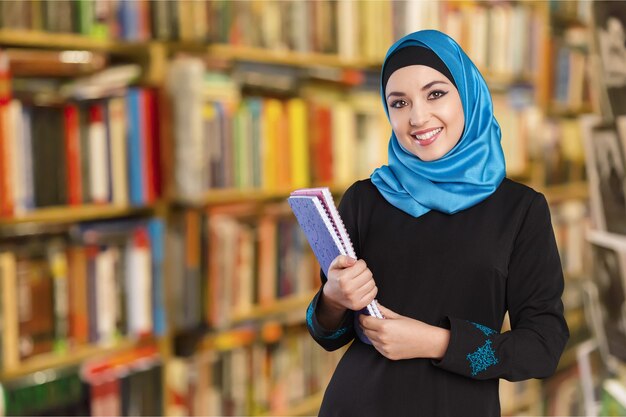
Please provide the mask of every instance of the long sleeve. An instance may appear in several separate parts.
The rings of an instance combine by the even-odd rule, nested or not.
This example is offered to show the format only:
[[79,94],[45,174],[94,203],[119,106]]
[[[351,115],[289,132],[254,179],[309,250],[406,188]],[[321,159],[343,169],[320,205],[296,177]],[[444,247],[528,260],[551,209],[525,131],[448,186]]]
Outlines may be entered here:
[[547,203],[542,194],[536,194],[531,202],[514,243],[509,262],[506,286],[506,299],[512,330],[502,333],[467,318],[446,317],[443,324],[450,329],[450,342],[446,353],[440,361],[432,361],[435,366],[465,376],[478,379],[503,378],[512,381],[546,377],[553,374],[569,336],[569,331],[563,315],[563,305],[561,299],[564,284],[560,260],[553,232]]
[[355,337],[354,324],[353,326],[354,314],[352,311],[347,311],[337,329],[333,330],[326,329],[318,322],[316,313],[320,296],[321,296],[321,288],[307,308],[306,317],[306,321],[309,332],[315,341],[327,351],[332,351],[338,349],[347,344]]
[[[320,325],[317,319],[318,306],[322,291],[327,279],[323,272],[320,269],[320,275],[322,286],[309,305],[306,314],[306,319],[307,327],[314,340],[324,348],[329,351],[338,349],[352,341],[356,335],[354,327],[354,312],[348,310],[337,329],[333,330],[326,329]],[[356,219],[353,201],[354,186],[352,186],[345,193],[339,205],[338,210],[340,215],[343,220],[352,242],[356,243]],[[358,248],[355,247],[358,256]]]

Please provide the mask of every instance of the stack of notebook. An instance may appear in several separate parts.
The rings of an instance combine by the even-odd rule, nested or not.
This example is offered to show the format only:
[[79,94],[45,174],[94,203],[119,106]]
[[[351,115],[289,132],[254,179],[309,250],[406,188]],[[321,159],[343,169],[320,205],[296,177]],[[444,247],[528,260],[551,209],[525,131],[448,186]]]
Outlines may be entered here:
[[[332,261],[339,255],[346,255],[356,259],[356,255],[351,241],[340,216],[336,208],[331,193],[327,187],[320,188],[309,188],[297,190],[291,193],[288,202],[306,236],[311,247],[325,275],[328,276],[328,270]],[[367,307],[367,314],[379,318],[383,318],[378,308],[376,301],[372,301]]]

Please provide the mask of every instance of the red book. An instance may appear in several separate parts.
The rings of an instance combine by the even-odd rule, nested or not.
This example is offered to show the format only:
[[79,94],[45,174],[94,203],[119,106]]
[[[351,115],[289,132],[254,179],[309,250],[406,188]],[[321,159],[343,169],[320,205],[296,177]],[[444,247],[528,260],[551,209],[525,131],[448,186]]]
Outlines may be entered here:
[[317,103],[313,105],[314,110],[314,127],[313,132],[315,136],[312,141],[313,147],[312,151],[313,159],[312,169],[314,173],[314,181],[319,185],[328,185],[332,183],[333,177],[332,166],[333,162],[332,155],[332,117],[330,108],[322,104]]
[[142,119],[141,123],[143,127],[141,130],[143,133],[142,144],[144,159],[144,166],[145,172],[143,173],[145,186],[144,193],[146,202],[153,203],[156,199],[156,195],[154,169],[154,154],[153,150],[154,146],[154,123],[153,108],[154,92],[147,89],[141,90],[141,112],[140,116]]
[[88,298],[87,267],[87,256],[85,247],[73,246],[68,249],[68,275],[69,297],[69,339],[73,345],[81,345],[89,342],[89,321]]
[[67,170],[68,205],[81,205],[83,200],[82,189],[81,157],[80,146],[80,134],[78,116],[78,107],[72,104],[69,104],[64,107],[64,133]]
[[163,179],[161,163],[162,150],[161,149],[161,124],[163,122],[160,104],[161,94],[159,90],[151,90],[150,110],[151,116],[152,140],[152,161],[154,184],[154,188],[156,199],[162,195],[163,185]]
[[12,182],[12,172],[9,157],[8,147],[11,139],[8,135],[10,134],[8,124],[8,108],[11,98],[11,79],[9,69],[9,61],[6,53],[0,50],[0,216],[12,216],[14,212]]
[[11,173],[10,166],[6,159],[8,153],[6,149],[8,145],[8,139],[6,136],[6,120],[7,104],[0,104],[0,217],[10,217],[13,213],[10,183]]

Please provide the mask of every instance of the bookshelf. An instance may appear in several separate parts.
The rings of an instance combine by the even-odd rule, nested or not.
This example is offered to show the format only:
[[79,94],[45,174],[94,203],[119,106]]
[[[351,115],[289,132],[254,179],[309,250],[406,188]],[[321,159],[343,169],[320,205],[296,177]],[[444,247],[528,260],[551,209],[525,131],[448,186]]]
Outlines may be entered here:
[[[64,352],[54,352],[40,355],[27,360],[20,364],[18,368],[3,370],[0,375],[0,379],[5,380],[14,379],[43,370],[65,367],[79,364],[86,360],[106,356],[112,356],[129,350],[138,346],[154,343],[154,341],[144,340],[141,341],[126,339],[115,342],[109,346],[87,346],[81,347]],[[163,344],[163,341],[158,342]]]
[[[267,39],[259,42],[248,29],[233,21],[234,12],[226,2],[221,10],[215,2],[173,2],[168,3],[180,6],[178,18],[170,10],[158,9],[151,17],[145,14],[147,9],[138,9],[136,19],[153,19],[156,29],[152,37],[124,31],[105,38],[76,33],[54,33],[35,27],[31,30],[0,28],[0,46],[28,49],[77,50],[101,52],[113,58],[111,62],[131,62],[139,64],[143,71],[137,85],[154,89],[165,107],[159,122],[163,151],[160,169],[163,174],[163,196],[145,204],[120,206],[85,203],[74,206],[56,206],[36,209],[22,215],[0,217],[0,231],[27,224],[72,224],[131,218],[159,218],[170,230],[177,216],[191,211],[198,214],[202,229],[223,206],[256,205],[255,213],[240,222],[256,231],[259,225],[255,218],[266,215],[278,218],[283,214],[267,213],[264,209],[281,203],[297,185],[330,185],[334,195],[339,196],[352,179],[364,177],[386,154],[386,145],[367,140],[368,151],[364,156],[369,166],[359,171],[357,167],[328,180],[317,168],[323,161],[313,160],[301,183],[281,184],[276,180],[270,185],[251,182],[223,187],[200,187],[197,193],[177,193],[174,179],[177,164],[172,160],[177,138],[170,108],[171,98],[164,99],[169,66],[178,54],[198,57],[204,62],[227,61],[228,65],[216,67],[232,69],[243,63],[266,66],[271,69],[288,68],[304,73],[312,67],[357,72],[364,80],[359,91],[351,96],[352,85],[333,81],[333,89],[346,94],[329,98],[331,105],[340,102],[349,106],[347,113],[369,120],[357,129],[378,128],[378,138],[384,138],[385,119],[380,117],[381,110],[377,89],[367,85],[370,78],[376,80],[384,51],[395,35],[382,30],[365,31],[352,20],[351,30],[337,30],[332,41],[324,38],[327,24],[313,28],[313,42],[298,35],[305,29],[290,26],[282,19],[309,10],[293,1],[288,10],[270,22],[271,11],[261,10],[255,18],[267,20]],[[459,9],[459,2],[451,2],[441,10],[426,2],[362,2],[339,2],[349,9],[337,13],[356,13],[370,20],[364,27],[381,28],[380,19],[392,19],[390,12],[394,8],[423,16],[421,23],[402,18],[398,28],[409,29],[412,25],[433,26],[456,34],[481,26],[471,24],[473,18],[483,19],[492,12],[508,21],[520,9],[528,12],[527,23],[538,32],[537,38],[546,41],[549,12],[543,2],[520,3],[493,6],[471,1]],[[501,59],[493,72],[485,71],[484,75],[495,94],[505,95],[520,85],[534,87],[532,102],[538,102],[545,115],[558,119],[575,116],[591,107],[563,108],[548,105],[552,81],[543,74],[551,60],[549,48],[540,42],[523,50],[531,57],[527,66],[519,62],[519,56],[510,56],[513,68]],[[265,305],[254,305],[245,313],[233,314],[225,328],[209,331],[202,340],[200,351],[228,352],[259,341],[258,330],[236,330],[241,324],[267,322],[285,316],[299,316],[301,321],[313,293],[309,290],[286,296]],[[0,374],[3,379],[10,379],[40,370],[74,364],[103,355],[115,354],[132,348],[135,342],[125,339],[111,349],[90,344],[73,351],[70,359],[53,354],[45,354],[26,360],[18,367]],[[585,180],[548,186],[525,165],[536,156],[527,150],[522,153],[525,167],[511,174],[545,194],[551,204],[589,198]],[[159,338],[158,346],[166,368],[169,363],[178,359],[173,347],[177,329],[174,313],[182,306],[167,298],[167,324],[174,329]],[[329,106],[327,90],[313,88],[311,92],[297,89],[283,92],[280,105],[287,109],[289,99],[304,98],[314,100],[322,116]],[[318,393],[303,399],[295,407],[259,415],[314,415],[323,395]],[[492,50],[469,43],[463,45],[471,56],[497,56],[508,49],[515,35],[502,35],[505,40]],[[205,279],[206,248],[200,245],[194,279]],[[165,291],[170,298],[171,282],[191,277],[177,272],[166,273]],[[292,155],[275,155],[263,163],[278,166],[286,161],[295,162]],[[177,259],[166,245],[164,272],[168,270]],[[212,27],[203,27],[193,13],[220,22]],[[254,12],[247,2],[241,2],[241,12],[245,22]],[[502,127],[513,132],[524,115],[517,115],[512,123]],[[268,92],[254,90],[254,97],[274,99]],[[330,3],[322,1],[316,6],[323,14]],[[211,101],[220,104],[231,99],[226,99],[211,97]],[[526,143],[538,140],[529,135],[520,139]],[[233,102],[245,101],[251,95],[247,93]],[[201,243],[207,236],[199,233],[195,238]],[[228,32],[229,25],[237,26],[237,31]],[[205,3],[208,8],[203,11],[196,8]],[[471,32],[478,37],[487,35],[480,32]],[[234,33],[242,39],[228,39]],[[164,411],[169,405],[165,393]],[[169,2],[158,2],[157,9]],[[345,148],[358,145],[346,142]],[[206,319],[202,311],[200,322]],[[169,389],[165,380],[163,390]]]
[[0,218],[0,227],[11,226],[26,223],[73,223],[91,220],[143,216],[150,215],[155,212],[156,206],[136,207],[121,207],[97,205],[83,205],[75,207],[55,207],[40,209],[10,218]]

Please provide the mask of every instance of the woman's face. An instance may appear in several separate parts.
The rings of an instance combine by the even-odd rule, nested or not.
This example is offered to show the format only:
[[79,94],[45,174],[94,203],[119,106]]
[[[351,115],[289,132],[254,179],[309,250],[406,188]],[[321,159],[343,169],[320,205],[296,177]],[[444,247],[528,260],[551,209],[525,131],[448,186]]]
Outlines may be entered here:
[[397,138],[403,147],[423,161],[433,161],[442,157],[456,145],[462,136],[465,122],[462,104],[458,91],[445,75],[428,66],[420,65],[413,65],[398,69],[389,77],[386,87],[385,96],[392,128]]

